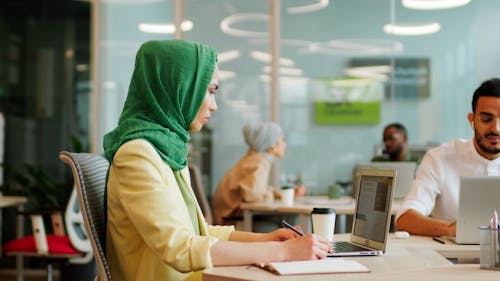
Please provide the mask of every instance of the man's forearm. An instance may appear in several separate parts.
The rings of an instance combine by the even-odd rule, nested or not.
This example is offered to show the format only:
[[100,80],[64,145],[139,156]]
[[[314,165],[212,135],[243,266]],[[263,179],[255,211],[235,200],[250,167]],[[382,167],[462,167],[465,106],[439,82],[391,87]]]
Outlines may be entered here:
[[438,236],[449,235],[454,236],[456,231],[455,227],[455,223],[437,219],[431,218],[423,215],[413,210],[407,210],[404,214],[400,216],[396,222],[396,226],[398,230],[403,230],[408,232],[412,234],[430,236]]

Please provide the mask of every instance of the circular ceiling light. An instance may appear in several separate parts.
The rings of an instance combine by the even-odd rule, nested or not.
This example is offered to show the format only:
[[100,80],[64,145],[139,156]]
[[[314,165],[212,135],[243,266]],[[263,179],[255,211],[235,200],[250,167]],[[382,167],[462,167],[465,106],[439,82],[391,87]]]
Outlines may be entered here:
[[229,50],[231,51],[227,51],[218,53],[218,63],[220,64],[226,62],[231,61],[240,57],[241,55],[240,51],[238,50]]
[[390,54],[397,53],[403,51],[404,47],[402,43],[393,40],[377,39],[336,39],[328,42],[328,47],[340,53],[367,54]]
[[388,34],[396,35],[409,36],[426,35],[438,32],[441,27],[439,23],[431,23],[429,24],[416,25],[408,24],[388,24],[384,25],[384,32]]
[[[174,34],[176,29],[174,24],[167,24],[145,23],[141,23],[138,25],[138,29],[143,32],[147,33],[160,34]],[[181,23],[181,30],[184,32],[192,30],[193,26],[193,22],[191,21],[185,21]]]
[[[254,51],[252,52],[251,53],[251,57],[256,60],[262,62],[267,63],[271,63],[272,59],[272,58],[271,54],[259,51]],[[290,67],[295,65],[294,61],[288,58],[286,58],[280,57],[279,62],[280,65],[284,66],[288,66]]]
[[248,13],[242,13],[240,14],[234,14],[227,17],[222,20],[220,24],[221,31],[227,34],[239,37],[264,37],[268,36],[268,32],[248,31],[231,27],[232,24],[250,21],[264,21],[268,22],[270,17],[266,14]]
[[219,78],[222,82],[223,81],[236,77],[236,73],[233,71],[223,70],[219,69]]
[[288,13],[293,14],[299,14],[312,12],[325,8],[329,5],[329,0],[317,0],[315,3],[307,5],[301,6],[291,7],[287,8]]
[[349,76],[365,78],[371,78],[377,80],[383,81],[387,81],[389,78],[389,73],[393,71],[393,67],[389,65],[371,65],[373,66],[368,66],[352,67],[345,69],[344,73]]
[[[303,70],[299,68],[287,67],[281,67],[279,68],[279,72],[281,75],[298,76],[302,76],[303,74]],[[262,68],[262,72],[266,74],[271,74],[272,70],[271,66],[265,66]]]
[[426,10],[445,9],[454,8],[466,5],[471,1],[469,0],[402,0],[402,5],[407,8],[414,9]]

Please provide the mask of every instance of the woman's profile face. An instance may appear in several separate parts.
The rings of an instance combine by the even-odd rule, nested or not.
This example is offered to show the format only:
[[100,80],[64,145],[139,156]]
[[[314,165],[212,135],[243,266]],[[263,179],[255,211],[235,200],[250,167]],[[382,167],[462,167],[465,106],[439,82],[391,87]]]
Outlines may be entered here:
[[218,68],[216,67],[212,76],[211,81],[209,85],[203,101],[197,114],[195,118],[190,125],[190,130],[194,132],[200,131],[205,124],[209,121],[211,113],[217,110],[217,107],[215,98],[215,94],[217,91],[219,86],[218,77]]
[[284,136],[284,134],[281,134],[274,146],[271,147],[270,152],[274,157],[279,158],[283,157],[285,153],[286,149],[286,144]]

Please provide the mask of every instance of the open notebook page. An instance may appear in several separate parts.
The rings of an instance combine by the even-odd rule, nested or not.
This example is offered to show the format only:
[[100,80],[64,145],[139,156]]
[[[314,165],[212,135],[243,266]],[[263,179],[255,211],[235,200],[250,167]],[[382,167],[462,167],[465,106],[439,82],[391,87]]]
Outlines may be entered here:
[[304,261],[274,262],[267,263],[259,265],[260,267],[280,275],[304,274],[323,273],[353,273],[370,272],[370,270],[365,266],[356,261],[350,260],[346,260],[339,258],[325,258],[327,259]]

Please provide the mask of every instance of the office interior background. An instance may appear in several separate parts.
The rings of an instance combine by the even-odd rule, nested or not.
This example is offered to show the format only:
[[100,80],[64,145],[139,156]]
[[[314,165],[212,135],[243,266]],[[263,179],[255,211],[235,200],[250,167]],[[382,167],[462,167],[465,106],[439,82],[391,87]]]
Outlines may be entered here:
[[[392,122],[402,122],[409,130],[409,144],[434,145],[456,138],[472,138],[472,131],[466,118],[471,109],[472,93],[481,82],[492,77],[500,77],[500,33],[500,2],[495,0],[474,0],[461,7],[430,10],[404,7],[401,0],[256,0],[252,1],[234,0],[105,0],[99,1],[71,0],[17,0],[0,2],[0,108],[5,117],[5,144],[3,193],[23,191],[10,176],[12,172],[28,164],[40,169],[56,182],[66,182],[73,178],[58,157],[59,150],[75,150],[75,138],[86,151],[102,152],[102,136],[115,127],[125,99],[138,47],[146,40],[182,38],[212,45],[218,50],[222,84],[217,98],[218,108],[203,132],[192,134],[192,161],[200,166],[207,194],[212,194],[220,178],[246,151],[241,131],[243,124],[250,120],[276,120],[283,126],[288,146],[286,155],[280,162],[276,184],[282,184],[287,178],[300,175],[312,194],[326,193],[327,186],[338,180],[350,181],[354,164],[369,161],[374,153],[374,146],[381,143],[383,126]],[[406,35],[394,34],[407,26],[431,27],[428,34]],[[279,75],[271,75],[271,47],[279,45]],[[280,35],[272,37],[269,29],[275,19],[279,20]],[[173,27],[175,21],[182,22],[182,34]],[[279,85],[278,94],[270,90],[272,84]],[[4,222],[2,232],[13,232]],[[271,11],[273,6],[278,9],[278,17]],[[272,94],[280,98],[273,104]]]

